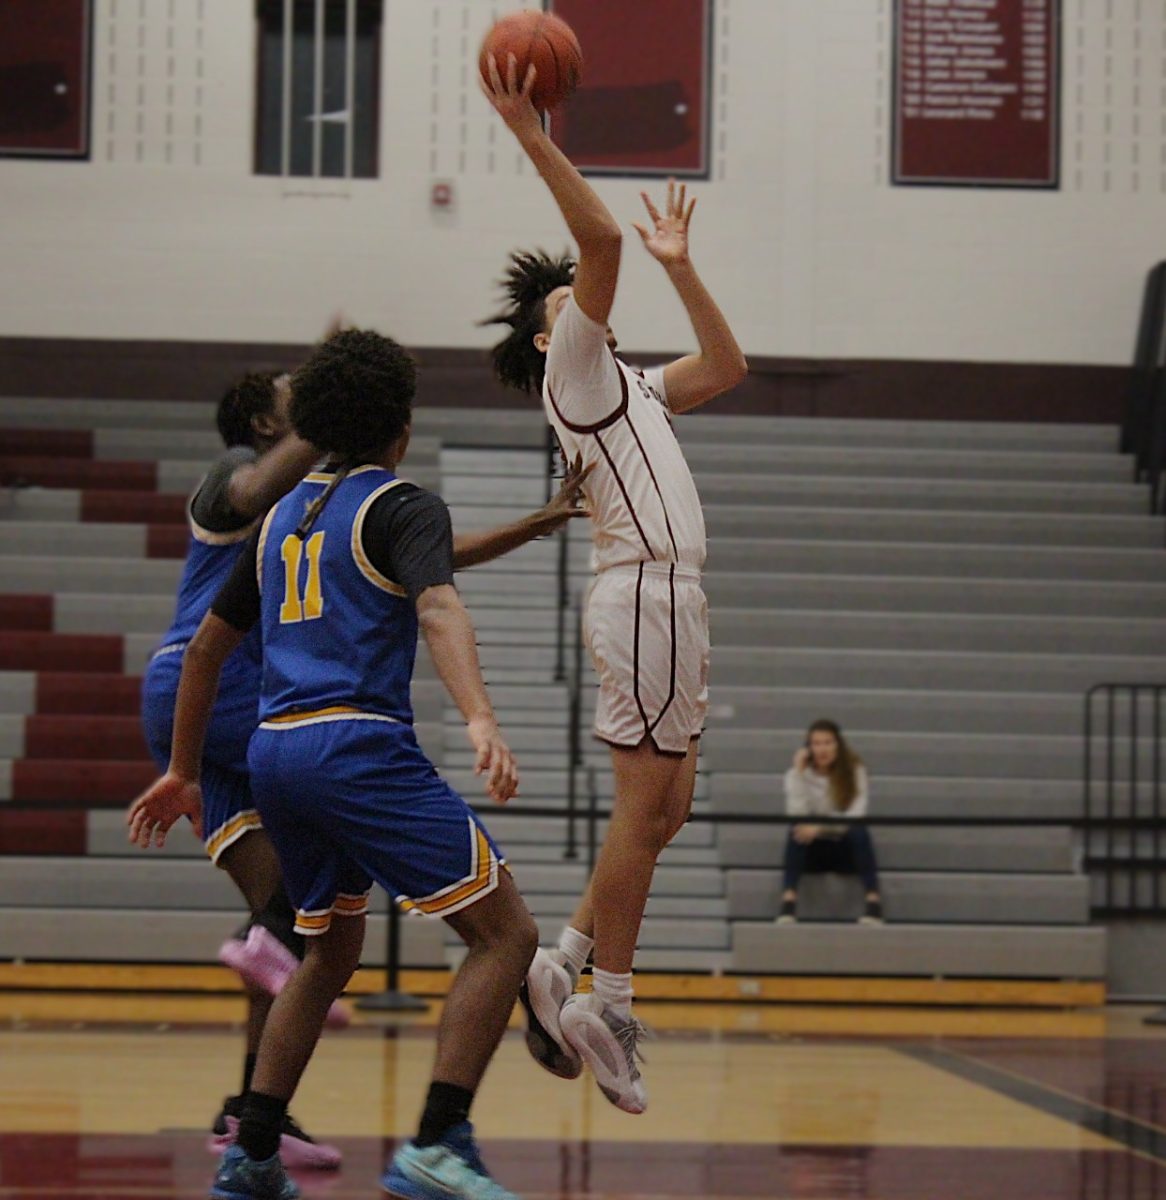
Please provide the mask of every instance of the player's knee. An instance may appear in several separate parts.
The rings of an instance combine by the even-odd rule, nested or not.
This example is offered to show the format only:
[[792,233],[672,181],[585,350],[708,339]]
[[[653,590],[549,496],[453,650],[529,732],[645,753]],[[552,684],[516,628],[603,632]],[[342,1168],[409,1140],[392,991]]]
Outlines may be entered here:
[[309,939],[304,962],[305,968],[322,981],[325,986],[339,994],[347,984],[359,965],[362,943],[349,940],[324,936]]
[[540,937],[538,927],[533,917],[524,905],[520,917],[516,920],[515,937],[515,953],[522,963],[522,969],[525,973],[538,949]]
[[677,831],[674,815],[666,807],[641,813],[639,822],[643,843],[656,854],[661,853],[669,844]]
[[473,919],[454,925],[470,948],[501,955],[520,964],[524,972],[538,947],[539,937],[538,927],[515,888],[510,894],[495,893],[487,911],[484,904],[481,912],[470,914]]

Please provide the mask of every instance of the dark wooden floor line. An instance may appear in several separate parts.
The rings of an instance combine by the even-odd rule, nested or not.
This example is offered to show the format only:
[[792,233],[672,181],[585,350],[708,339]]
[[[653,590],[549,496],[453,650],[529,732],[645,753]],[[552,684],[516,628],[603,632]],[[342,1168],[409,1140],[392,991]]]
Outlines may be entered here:
[[996,1067],[964,1054],[932,1046],[909,1045],[894,1047],[897,1051],[918,1061],[943,1070],[1074,1125],[1114,1141],[1132,1151],[1166,1163],[1166,1130],[1085,1100],[1027,1077]]

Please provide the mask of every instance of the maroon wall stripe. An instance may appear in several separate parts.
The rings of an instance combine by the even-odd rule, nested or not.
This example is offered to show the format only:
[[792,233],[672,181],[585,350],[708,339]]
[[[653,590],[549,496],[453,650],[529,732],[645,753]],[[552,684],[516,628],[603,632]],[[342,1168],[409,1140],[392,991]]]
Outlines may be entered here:
[[108,674],[97,672],[39,672],[36,678],[36,710],[39,715],[84,715],[100,713],[110,716],[137,716],[140,712],[141,678],[116,673]]
[[5,455],[14,456],[22,455],[52,457],[93,458],[94,436],[91,431],[82,431],[47,429],[20,429],[2,428],[0,432],[0,445]]
[[187,499],[184,495],[137,491],[103,490],[86,490],[81,493],[81,520],[88,522],[121,523],[145,523],[186,526]]
[[127,804],[156,778],[157,770],[152,762],[105,762],[95,761],[57,762],[21,759],[13,763],[12,800],[18,803],[56,805],[87,808],[120,807]]
[[25,759],[141,761],[150,758],[140,720],[135,716],[74,715],[70,716],[34,715],[25,719],[25,744],[24,755]]
[[110,635],[78,635],[51,633],[0,632],[0,670],[59,670],[117,672],[124,663],[124,645],[122,636]]
[[[1117,424],[1121,419],[1130,370],[1125,366],[863,359],[799,359],[750,356],[751,375],[745,383],[706,407],[710,413],[950,420],[1061,421]],[[15,396],[42,396],[213,401],[230,379],[248,370],[284,370],[297,366],[312,349],[308,345],[260,343],[162,342],[92,339],[0,338],[0,393]],[[494,380],[487,350],[414,347],[422,367],[419,404],[435,407],[527,409],[530,402]],[[629,352],[623,357],[639,363],[667,362],[692,348]]]
[[180,559],[185,558],[189,547],[190,533],[185,525],[165,525],[151,524],[147,529],[147,558]]
[[54,600],[52,595],[0,595],[0,630],[7,632],[51,632],[53,628],[54,610]]
[[87,849],[87,820],[85,810],[47,811],[10,809],[6,806],[0,809],[0,855],[42,855],[79,856],[85,854]]
[[154,491],[157,487],[157,467],[155,463],[141,462],[99,462],[82,459],[61,459],[27,456],[6,455],[0,455],[0,486],[17,486],[30,485],[58,488],[93,488],[125,490],[129,489]]

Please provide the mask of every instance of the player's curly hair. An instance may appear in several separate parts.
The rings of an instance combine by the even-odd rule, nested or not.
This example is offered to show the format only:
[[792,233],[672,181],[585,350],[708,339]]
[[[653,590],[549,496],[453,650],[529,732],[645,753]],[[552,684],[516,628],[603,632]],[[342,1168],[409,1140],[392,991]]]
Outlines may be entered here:
[[292,377],[291,421],[298,435],[341,462],[355,463],[380,454],[403,434],[411,419],[417,372],[414,360],[396,341],[370,330],[345,329],[321,344]]
[[228,389],[219,401],[216,416],[218,430],[227,447],[246,446],[256,447],[257,437],[253,422],[255,418],[270,413],[275,402],[275,384],[278,374],[274,372],[251,372],[244,375]]
[[387,447],[401,437],[411,421],[417,374],[416,361],[395,341],[371,330],[345,329],[322,343],[292,377],[291,421],[297,434],[340,464],[332,483],[311,507],[297,533],[304,537],[334,490],[351,468],[381,455]]
[[482,325],[507,325],[512,332],[492,349],[494,373],[504,385],[527,392],[541,392],[546,368],[546,356],[535,347],[533,340],[538,333],[546,331],[546,297],[558,288],[572,285],[576,262],[566,254],[555,258],[540,250],[532,252],[516,252],[512,255],[505,275],[500,284],[509,303],[507,307],[483,321]]

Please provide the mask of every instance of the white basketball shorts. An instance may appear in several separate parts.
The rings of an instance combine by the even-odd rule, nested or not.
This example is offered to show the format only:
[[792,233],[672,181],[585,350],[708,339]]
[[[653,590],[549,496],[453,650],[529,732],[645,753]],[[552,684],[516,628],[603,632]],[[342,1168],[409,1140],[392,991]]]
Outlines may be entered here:
[[707,714],[710,647],[707,603],[697,569],[669,563],[648,562],[610,568],[600,573],[589,588],[584,619],[584,635],[600,680],[594,731],[598,738],[614,746],[635,748],[648,737],[663,754],[686,754],[691,739],[701,734]]

